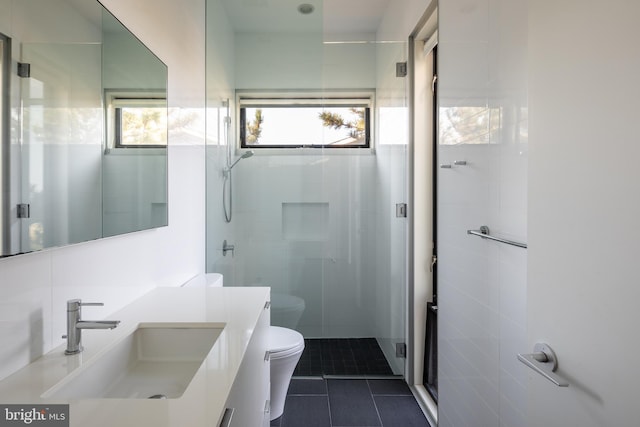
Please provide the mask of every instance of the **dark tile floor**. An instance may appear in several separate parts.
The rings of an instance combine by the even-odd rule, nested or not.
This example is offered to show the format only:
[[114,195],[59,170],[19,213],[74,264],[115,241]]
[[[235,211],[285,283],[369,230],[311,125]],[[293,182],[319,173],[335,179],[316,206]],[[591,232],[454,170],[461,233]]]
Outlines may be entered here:
[[394,375],[375,338],[346,338],[344,339],[305,339],[305,348],[294,373],[297,377],[331,375]]
[[355,380],[349,379],[293,379],[290,383],[283,416],[271,422],[271,427],[430,427],[406,383],[398,379]]

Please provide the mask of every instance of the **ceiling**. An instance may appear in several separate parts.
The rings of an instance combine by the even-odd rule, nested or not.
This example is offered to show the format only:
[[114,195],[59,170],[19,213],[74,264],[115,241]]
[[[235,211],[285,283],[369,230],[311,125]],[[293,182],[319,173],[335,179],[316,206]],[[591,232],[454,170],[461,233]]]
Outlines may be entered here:
[[[223,0],[230,21],[236,32],[322,32],[326,34],[370,33],[376,32],[390,0]],[[306,15],[301,15],[296,8],[303,3],[312,4],[315,8],[314,14]]]

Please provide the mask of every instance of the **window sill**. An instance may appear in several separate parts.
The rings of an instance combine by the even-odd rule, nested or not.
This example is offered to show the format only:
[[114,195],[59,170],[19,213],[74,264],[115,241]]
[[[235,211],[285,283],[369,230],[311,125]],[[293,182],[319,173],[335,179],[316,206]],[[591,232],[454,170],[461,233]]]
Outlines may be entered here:
[[142,155],[151,156],[167,156],[167,148],[111,148],[105,150],[105,155],[128,156],[138,156]]
[[312,156],[316,155],[327,156],[336,156],[347,155],[352,156],[356,155],[360,156],[375,155],[375,148],[322,148],[301,147],[297,148],[237,148],[235,155],[240,156],[249,151],[253,151],[255,156]]

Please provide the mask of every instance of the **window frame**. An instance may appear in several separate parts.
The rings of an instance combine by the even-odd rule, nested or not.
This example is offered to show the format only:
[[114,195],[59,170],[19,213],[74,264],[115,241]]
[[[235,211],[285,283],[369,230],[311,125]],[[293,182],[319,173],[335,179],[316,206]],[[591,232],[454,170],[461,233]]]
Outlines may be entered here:
[[[302,151],[306,153],[317,154],[318,149],[335,153],[360,153],[374,152],[375,144],[374,127],[375,97],[375,89],[366,89],[356,91],[321,91],[317,90],[297,91],[284,90],[278,91],[237,91],[236,97],[237,137],[236,147],[239,151],[256,150],[260,152],[281,154],[292,153],[298,154]],[[365,144],[359,145],[313,144],[246,144],[246,108],[265,107],[301,108],[308,107],[365,107]]]

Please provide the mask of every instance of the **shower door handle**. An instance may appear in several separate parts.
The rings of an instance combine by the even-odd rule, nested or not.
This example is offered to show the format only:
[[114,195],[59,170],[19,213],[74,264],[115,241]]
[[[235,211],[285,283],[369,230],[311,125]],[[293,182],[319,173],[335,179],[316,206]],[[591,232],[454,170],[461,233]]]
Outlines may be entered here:
[[536,343],[534,347],[534,353],[528,354],[518,354],[517,356],[520,361],[559,387],[568,387],[569,383],[563,378],[555,373],[557,366],[557,358],[554,351],[545,343]]

